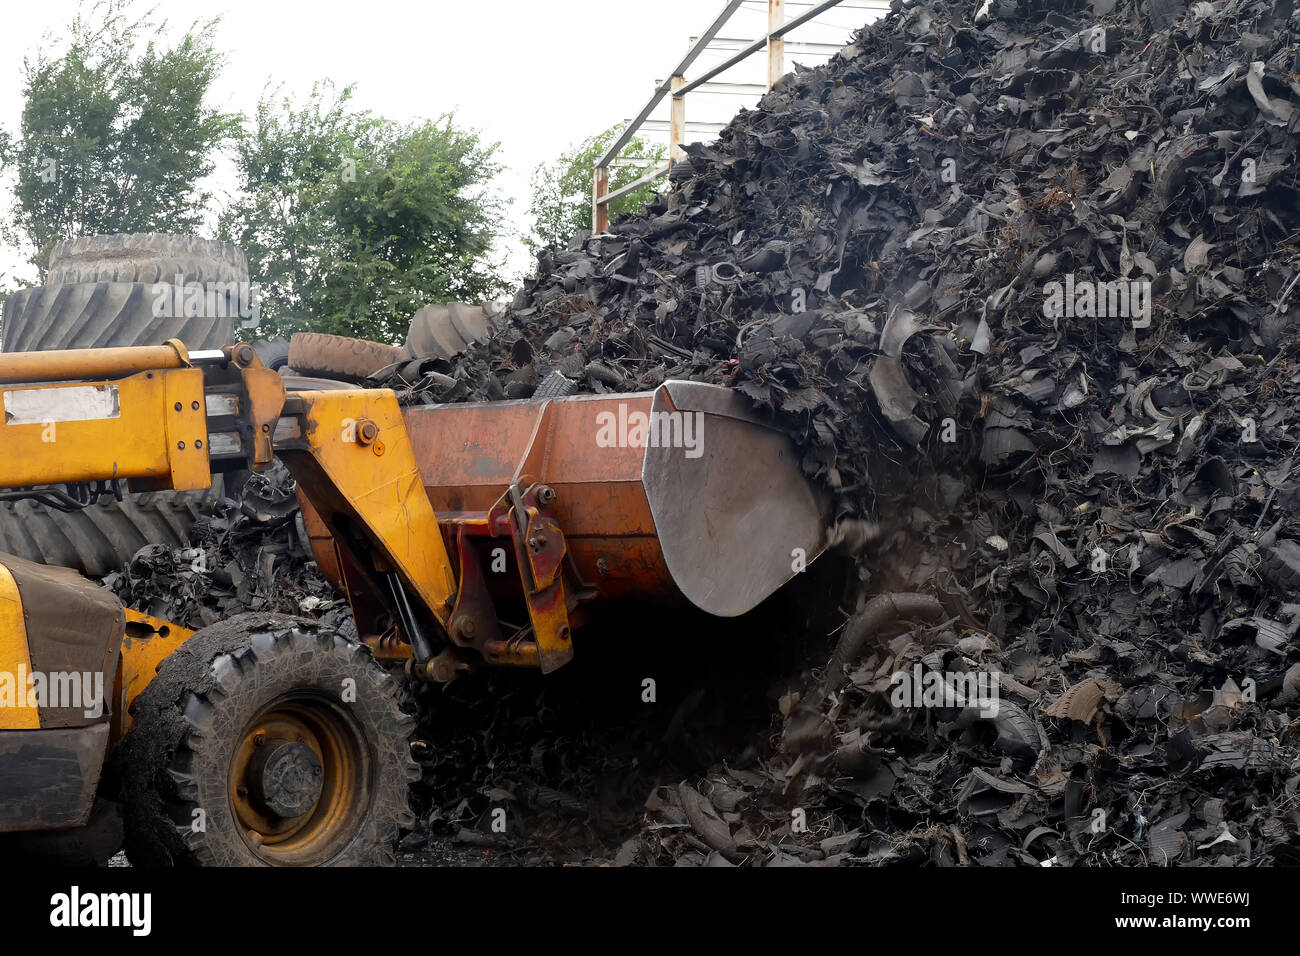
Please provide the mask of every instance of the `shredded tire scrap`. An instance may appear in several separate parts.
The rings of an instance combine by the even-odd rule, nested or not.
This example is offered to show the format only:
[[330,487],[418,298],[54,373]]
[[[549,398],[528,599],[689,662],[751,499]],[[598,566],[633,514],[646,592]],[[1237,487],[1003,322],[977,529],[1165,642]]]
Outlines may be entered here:
[[[683,677],[672,704],[620,716],[517,674],[475,678],[428,713],[423,820],[404,846],[410,862],[447,852],[474,859],[674,865],[1256,865],[1300,862],[1300,645],[1300,469],[1300,358],[1299,23],[1287,5],[1245,0],[1175,4],[1146,0],[898,4],[823,68],[798,71],[673,170],[671,192],[604,234],[545,251],[497,330],[459,356],[422,360],[387,381],[407,403],[525,399],[559,376],[583,393],[638,392],[675,377],[734,385],[795,439],[807,476],[835,494],[838,548],[854,555],[847,583],[805,596],[804,633],[782,628],[814,649],[790,666],[755,664],[747,679],[720,667]],[[906,596],[879,627],[852,620],[882,594]],[[520,827],[493,834],[490,808],[506,806]],[[141,600],[140,574],[135,564],[118,589]],[[202,618],[212,597],[182,595]],[[238,603],[268,596],[241,581]]]

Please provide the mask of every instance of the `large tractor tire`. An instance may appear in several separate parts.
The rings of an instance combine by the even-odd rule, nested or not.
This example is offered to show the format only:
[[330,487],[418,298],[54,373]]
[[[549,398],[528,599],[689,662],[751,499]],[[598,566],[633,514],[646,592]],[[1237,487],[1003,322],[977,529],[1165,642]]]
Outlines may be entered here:
[[471,305],[464,303],[431,304],[419,311],[413,319],[408,333],[407,350],[416,358],[435,357],[449,359],[464,352],[471,344],[484,341],[504,324],[504,309],[498,304]]
[[178,274],[184,283],[249,282],[249,269],[246,255],[234,244],[182,235],[146,233],[83,237],[59,241],[54,245],[46,278],[46,285],[110,282],[152,283],[159,282],[175,282]]
[[401,708],[399,686],[365,646],[307,620],[276,615],[246,614],[204,629],[162,662],[154,680],[133,705],[135,724],[113,756],[113,765],[123,788],[127,856],[140,866],[392,865],[399,832],[413,824],[408,787],[420,776],[408,744],[415,720]]
[[3,301],[3,352],[40,351],[62,349],[116,347],[162,344],[173,337],[182,340],[190,350],[218,348],[231,342],[237,319],[238,303],[233,299],[223,299],[217,314],[194,316],[166,314],[176,312],[174,299],[159,307],[159,298],[175,287],[170,283],[98,282],[34,287],[17,291]]
[[409,354],[404,348],[370,341],[320,333],[297,333],[291,337],[288,364],[299,375],[360,381],[381,370],[409,360]]
[[[142,234],[86,237],[57,243],[52,256],[51,284],[60,276],[88,280],[26,289],[13,293],[3,303],[2,349],[9,352],[163,344],[168,338],[178,338],[191,349],[213,349],[234,341],[238,303],[225,298],[221,315],[156,315],[160,293],[151,277],[158,275],[169,289],[178,271],[191,281],[247,281],[247,263],[243,253],[229,244],[183,236]],[[31,501],[0,502],[0,549],[37,562],[70,567],[88,575],[101,576],[124,566],[145,543],[187,548],[190,529],[198,516],[219,501],[226,490],[221,477],[214,477],[213,487],[205,492],[129,494],[124,502],[104,500],[79,512],[65,513]],[[118,278],[140,281],[109,281]]]
[[223,478],[214,476],[214,487],[206,491],[177,493],[160,492],[125,496],[122,502],[107,498],[76,512],[63,512],[33,501],[0,502],[0,551],[42,564],[72,568],[89,577],[98,578],[124,567],[139,550],[149,544],[163,544],[173,547],[188,547],[192,525],[205,513],[210,513],[223,493]]
[[269,368],[279,371],[288,391],[320,391],[343,390],[354,387],[351,383],[335,378],[320,378],[301,375],[288,364],[290,345],[286,339],[278,338],[255,343],[255,348],[264,365]]

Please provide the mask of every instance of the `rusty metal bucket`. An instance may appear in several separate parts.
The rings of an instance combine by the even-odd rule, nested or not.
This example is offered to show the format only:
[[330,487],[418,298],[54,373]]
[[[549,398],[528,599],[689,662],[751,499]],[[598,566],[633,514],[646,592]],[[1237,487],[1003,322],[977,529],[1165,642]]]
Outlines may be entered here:
[[[651,392],[492,403],[412,407],[403,413],[429,498],[445,531],[482,517],[518,482],[541,482],[556,494],[548,509],[559,525],[580,576],[603,598],[633,597],[685,601],[710,614],[727,617],[745,613],[773,593],[822,552],[827,524],[826,503],[801,474],[795,449],[787,437],[763,423],[742,396],[724,387],[674,380]],[[304,516],[318,561],[328,574],[336,565],[327,532],[305,505]]]

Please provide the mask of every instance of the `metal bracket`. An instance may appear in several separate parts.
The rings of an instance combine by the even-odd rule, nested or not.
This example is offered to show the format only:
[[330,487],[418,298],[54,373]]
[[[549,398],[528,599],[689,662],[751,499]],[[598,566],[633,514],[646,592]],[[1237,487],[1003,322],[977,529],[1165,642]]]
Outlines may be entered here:
[[568,613],[569,601],[563,569],[568,546],[558,522],[542,512],[554,499],[554,491],[548,486],[522,478],[511,486],[489,513],[489,527],[494,536],[509,536],[513,543],[542,672],[550,673],[569,662],[573,656],[571,629]]

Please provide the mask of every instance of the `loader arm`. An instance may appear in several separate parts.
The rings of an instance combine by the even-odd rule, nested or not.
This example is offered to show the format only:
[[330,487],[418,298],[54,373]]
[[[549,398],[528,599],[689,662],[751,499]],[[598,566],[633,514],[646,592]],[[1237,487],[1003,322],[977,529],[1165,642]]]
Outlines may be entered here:
[[0,489],[20,489],[42,484],[129,481],[133,490],[201,490],[211,486],[211,474],[225,463],[260,471],[273,461],[272,433],[286,394],[278,374],[263,367],[251,347],[243,345],[191,355],[177,339],[162,346],[21,353],[0,356],[0,412],[3,416],[3,456],[0,460]]
[[[296,393],[287,400],[276,442],[276,453],[294,475],[300,491],[333,534],[337,546],[346,550],[351,573],[364,579],[345,580],[360,632],[385,630],[384,624],[375,620],[374,601],[385,606],[413,651],[415,662],[425,668],[446,642],[447,626],[456,599],[456,582],[436,515],[427,494],[396,396],[386,389]],[[364,606],[363,596],[371,596],[370,607]]]

